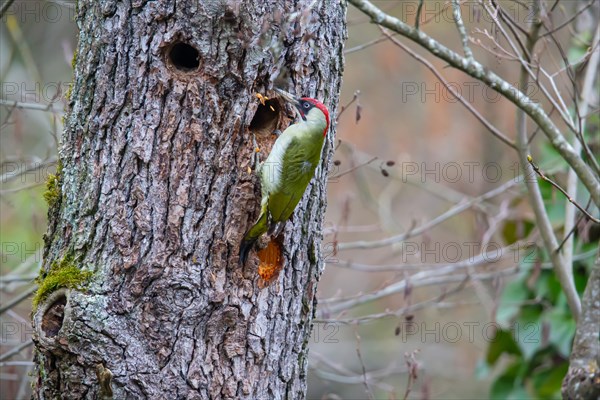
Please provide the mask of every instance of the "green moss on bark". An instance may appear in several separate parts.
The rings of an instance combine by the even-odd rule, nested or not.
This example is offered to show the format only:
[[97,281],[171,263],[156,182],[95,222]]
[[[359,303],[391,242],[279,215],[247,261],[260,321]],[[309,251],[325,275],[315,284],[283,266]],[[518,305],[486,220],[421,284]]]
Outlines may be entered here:
[[46,183],[46,190],[43,194],[44,199],[45,199],[51,209],[61,198],[61,190],[60,183],[62,171],[62,164],[59,159],[56,174],[49,174]]
[[54,261],[51,265],[50,269],[46,272],[42,272],[36,280],[38,287],[32,301],[34,312],[40,304],[53,292],[60,288],[79,289],[88,283],[92,277],[93,272],[89,271],[82,271],[76,264],[72,254],[68,254],[63,259]]

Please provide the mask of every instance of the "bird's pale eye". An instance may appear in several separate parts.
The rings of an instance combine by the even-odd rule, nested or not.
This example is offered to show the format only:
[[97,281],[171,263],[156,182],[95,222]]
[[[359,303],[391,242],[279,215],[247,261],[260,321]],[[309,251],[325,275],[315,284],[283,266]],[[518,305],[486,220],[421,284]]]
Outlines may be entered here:
[[308,103],[304,103],[304,108],[308,109],[309,107],[310,109],[310,105]]

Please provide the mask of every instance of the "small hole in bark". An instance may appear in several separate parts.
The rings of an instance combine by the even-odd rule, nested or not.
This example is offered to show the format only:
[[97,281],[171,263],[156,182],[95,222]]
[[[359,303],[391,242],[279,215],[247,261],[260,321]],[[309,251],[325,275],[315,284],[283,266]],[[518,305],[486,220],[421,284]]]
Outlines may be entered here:
[[265,104],[259,104],[254,116],[250,124],[249,129],[257,134],[262,135],[272,134],[277,128],[281,107],[278,100],[273,99],[265,100]]
[[46,336],[46,337],[50,338],[56,336],[61,328],[63,323],[64,317],[64,309],[67,303],[67,297],[63,294],[56,299],[43,315],[41,327]]
[[168,52],[168,57],[170,62],[173,66],[179,70],[184,71],[191,71],[197,69],[199,66],[199,51],[190,45],[185,43],[179,42],[172,45]]

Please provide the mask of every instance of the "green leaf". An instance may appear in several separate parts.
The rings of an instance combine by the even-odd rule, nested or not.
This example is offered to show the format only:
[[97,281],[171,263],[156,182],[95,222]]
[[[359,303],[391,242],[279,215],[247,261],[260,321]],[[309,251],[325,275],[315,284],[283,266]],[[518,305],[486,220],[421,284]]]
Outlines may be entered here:
[[543,346],[542,339],[542,323],[541,319],[542,313],[542,307],[535,305],[529,305],[522,307],[520,315],[517,318],[513,327],[513,338],[519,347],[526,361],[531,359],[536,352]]
[[543,399],[561,399],[561,385],[568,369],[568,362],[564,362],[542,370],[538,369],[532,380],[533,382],[533,388],[535,391],[536,397]]
[[581,39],[577,42],[572,43],[568,50],[567,54],[567,58],[570,65],[577,62],[581,60],[581,58],[585,55],[587,50],[587,46],[582,43],[590,42],[592,37],[591,31],[584,31],[579,34],[579,36]]
[[581,59],[585,54],[585,52],[582,48],[578,47],[571,47],[568,51],[567,57],[569,61],[569,64],[575,63]]
[[520,382],[521,381],[520,376],[522,371],[523,363],[520,361],[516,361],[505,369],[504,373],[499,376],[492,384],[490,392],[490,397],[492,400],[521,399],[526,399],[530,398],[527,392],[521,387]]
[[523,272],[517,279],[506,285],[502,293],[496,315],[496,320],[504,330],[510,327],[512,320],[520,310],[521,303],[530,298],[531,293],[526,284],[527,274]]
[[502,230],[502,234],[503,238],[507,244],[512,244],[519,240],[524,238],[528,236],[535,226],[533,222],[528,220],[507,220],[504,224]]
[[518,386],[511,391],[507,398],[509,400],[519,400],[532,399],[532,397],[529,393],[524,387]]
[[535,288],[536,298],[543,298],[549,301],[550,303],[555,304],[562,290],[561,286],[555,275],[553,271],[547,270],[542,270],[540,276],[536,283]]
[[502,354],[506,353],[507,354],[522,355],[518,345],[514,340],[512,335],[509,331],[498,329],[495,336],[491,341],[488,347],[486,358],[487,363],[491,365],[495,364]]
[[491,389],[491,399],[494,400],[498,399],[499,400],[503,400],[507,399],[510,394],[514,389],[515,383],[514,384],[515,378],[510,376],[502,375],[493,382]]
[[588,279],[590,270],[586,270],[585,268],[576,268],[574,272],[574,276],[575,286],[579,294],[582,295],[584,291],[587,284]]
[[550,343],[555,346],[561,356],[565,358],[569,357],[571,350],[572,342],[575,334],[576,324],[571,315],[562,312],[562,310],[555,309],[545,314],[544,320],[550,325],[549,340]]

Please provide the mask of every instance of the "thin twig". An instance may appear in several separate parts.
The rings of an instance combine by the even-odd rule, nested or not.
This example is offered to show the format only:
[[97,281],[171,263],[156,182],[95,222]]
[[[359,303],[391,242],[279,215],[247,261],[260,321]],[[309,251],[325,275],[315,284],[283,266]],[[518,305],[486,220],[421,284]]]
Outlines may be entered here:
[[468,45],[469,40],[462,17],[460,7],[459,0],[452,0],[453,10],[453,16],[458,30],[461,38],[462,44],[466,59],[470,62],[474,61],[473,53]]
[[527,155],[527,160],[532,167],[535,172],[545,181],[549,183],[560,191],[567,199],[571,203],[576,207],[583,213],[585,214],[587,218],[595,223],[600,224],[600,219],[595,218],[590,214],[580,205],[559,185],[551,179],[546,176],[539,168],[534,162],[531,155]]
[[365,388],[365,391],[369,399],[375,400],[372,392],[369,386],[366,369],[362,355],[360,349],[360,336],[356,330],[354,328],[354,332],[356,340],[356,351],[362,370],[363,380],[363,384]]
[[[512,27],[515,27],[527,36],[527,32],[514,21],[507,11],[506,13],[499,3],[493,0],[491,0],[500,19],[501,19],[505,22],[507,27],[510,31],[517,43],[522,52],[526,55],[526,56],[529,61],[530,56],[521,38],[518,34]],[[507,38],[508,42],[511,40]],[[528,10],[528,7],[525,8]]]
[[2,6],[0,9],[0,19],[2,19],[3,18],[5,13],[12,4],[15,1],[13,0],[6,0],[6,1]]
[[54,107],[54,103],[50,103],[46,105],[42,104],[34,103],[28,103],[9,100],[0,99],[0,105],[15,108],[21,109],[36,110],[34,111],[58,112],[56,113],[64,112],[64,109],[58,109]]
[[407,400],[410,393],[412,389],[413,384],[417,378],[418,367],[419,369],[418,363],[416,360],[416,355],[419,351],[419,348],[409,353],[405,353],[405,358],[408,369],[407,379],[408,379],[407,385],[403,399]]
[[360,90],[356,90],[354,93],[353,98],[345,105],[343,105],[341,106],[339,114],[337,115],[336,122],[338,122],[341,116],[344,112],[344,111],[348,109],[350,105],[351,105],[356,101],[357,101],[360,94]]
[[[565,124],[574,132],[576,130],[572,119],[567,108],[561,108],[557,103],[555,98],[550,95],[544,85],[540,84],[538,77],[532,69],[533,65],[531,63],[533,58],[531,55],[533,49],[529,50],[526,47],[523,51],[525,58],[520,56],[517,47],[504,28],[498,17],[498,9],[491,9],[483,0],[479,0],[484,8],[511,47],[515,55],[519,56],[519,61],[521,65],[537,85],[540,90],[551,104],[557,108]],[[520,88],[520,92],[524,93],[528,86]],[[564,137],[560,131],[558,133],[564,141]],[[562,100],[560,104],[565,104]]]
[[[557,249],[557,251],[560,251],[561,249],[577,229],[578,226],[585,216],[584,214],[580,214],[577,220],[566,234],[563,240],[560,244]],[[567,264],[571,264],[574,261],[576,261],[574,256],[569,257],[571,258],[567,258],[567,256],[565,256],[566,259],[572,261]],[[587,204],[585,208],[588,209],[591,203],[591,199],[589,199]],[[567,226],[566,219],[565,221],[565,227]],[[565,228],[565,232],[567,232],[566,230]],[[567,253],[567,251],[564,252]]]
[[[432,269],[449,266],[451,264],[417,264],[379,265],[358,263],[350,260],[343,260],[339,259],[331,266],[351,269],[356,271],[369,272],[394,272],[416,270],[423,270]],[[489,256],[487,259],[480,255],[470,260],[459,260],[451,265],[458,268],[466,268],[470,262],[472,266],[479,266],[490,262]],[[519,245],[515,244],[498,249],[496,253],[503,254],[509,254],[513,255],[517,254],[530,244],[525,242]],[[596,249],[593,249],[573,256],[573,261],[580,261],[588,259],[596,254]],[[552,262],[543,262],[540,264],[542,269],[552,269]],[[505,259],[503,256],[492,261],[499,262]]]
[[407,46],[392,36],[387,29],[380,26],[380,28],[390,41],[402,49],[419,62],[426,66],[450,92],[454,97],[458,100],[497,138],[510,147],[514,149],[516,148],[514,142],[509,139],[486,119],[468,102],[456,91],[431,63],[419,55]]
[[476,61],[468,63],[466,59],[437,41],[422,31],[415,28],[398,19],[387,14],[367,0],[348,0],[351,4],[370,17],[372,21],[402,35],[415,42],[442,60],[489,86],[526,113],[542,130],[554,147],[570,166],[575,169],[580,180],[589,192],[595,204],[600,207],[600,188],[599,181],[592,170],[573,149],[554,122],[550,119],[541,106],[528,97],[524,92],[497,75],[490,69],[485,67]]
[[8,359],[16,355],[22,351],[23,350],[33,345],[33,341],[31,339],[14,348],[0,355],[0,361],[3,361]]
[[[597,27],[594,37],[592,54],[586,68],[580,96],[580,103],[577,112],[580,131],[573,143],[574,151],[581,152],[582,148],[586,149],[586,154],[590,154],[584,135],[586,123],[586,120],[580,116],[587,113],[600,59],[600,49],[595,48],[600,41],[600,27]],[[585,214],[581,214],[575,223],[575,209],[572,204],[566,203],[565,209],[564,238],[556,250],[559,251],[564,247],[563,252],[567,265],[572,265],[572,260],[574,248],[574,240],[572,235],[581,221]],[[573,194],[573,198],[577,198],[577,192],[578,186],[577,177],[574,171],[569,168],[566,181],[566,191]],[[595,158],[592,156],[587,158],[592,161],[590,164],[595,167],[596,172],[599,173]],[[588,205],[585,207],[586,211],[590,204],[588,200]]]
[[320,307],[319,316],[335,314],[378,300],[385,297],[404,292],[409,285],[413,289],[420,287],[436,286],[453,283],[460,283],[467,277],[471,280],[492,280],[500,277],[513,275],[521,271],[519,266],[513,267],[494,272],[471,274],[466,273],[458,274],[452,274],[455,270],[452,266],[445,268],[440,268],[439,270],[423,271],[414,274],[409,278],[394,282],[380,289],[373,292],[359,295],[353,298],[343,299],[323,299],[319,300]]
[[329,179],[336,179],[348,174],[360,168],[370,164],[371,163],[378,159],[378,157],[373,157],[373,158],[366,162],[350,168],[349,169],[334,176]]
[[[418,303],[405,306],[393,311],[387,311],[380,313],[364,315],[347,319],[341,319],[337,318],[333,319],[316,319],[315,322],[320,323],[338,323],[350,325],[359,325],[390,317],[397,318],[425,309],[430,306],[438,304],[446,298],[463,290],[470,279],[469,275],[466,275],[460,283],[451,289],[447,290],[436,296]],[[480,304],[478,301],[476,304]]]
[[347,49],[344,51],[344,55],[347,55],[364,49],[387,40],[387,38],[383,36],[382,36],[378,38],[357,46]]
[[[551,30],[547,30],[549,31],[540,35],[540,39],[548,35],[551,35],[555,33],[566,26],[567,26],[573,22],[578,16],[584,12],[594,4],[596,0],[591,0],[589,3],[576,12],[565,21],[562,23],[557,27]],[[544,24],[544,28],[549,29],[545,26]]]
[[[538,229],[542,238],[544,245],[550,256],[556,276],[565,294],[573,319],[577,321],[581,312],[581,302],[575,287],[572,275],[569,271],[571,266],[566,265],[563,255],[555,251],[558,247],[558,243],[548,216],[537,180],[526,179],[525,183],[527,190],[530,204],[533,210]],[[525,110],[517,109],[517,133],[518,153],[525,176],[531,176],[534,165],[528,152],[527,138],[527,123]],[[535,16],[527,41],[527,49],[532,53],[538,38],[541,27],[540,17],[541,7],[541,0],[534,0],[533,4]],[[519,84],[519,90],[524,90],[529,82],[530,75],[526,66],[522,64],[520,71]]]
[[[359,384],[363,382],[364,378],[363,374],[357,374],[353,371],[335,362],[329,357],[324,356],[317,352],[311,350],[311,359],[315,359],[318,364],[323,364],[335,372],[330,372],[311,364],[309,359],[309,368],[313,370],[320,378],[331,381],[347,384]],[[396,374],[400,374],[406,372],[406,368],[399,368],[394,363],[389,366],[380,370],[368,371],[366,375],[369,382],[372,382],[372,385],[386,391],[392,391],[394,387],[386,383],[376,381]]]
[[27,299],[32,294],[37,290],[37,286],[34,286],[25,291],[8,303],[0,307],[0,315],[2,314],[16,305]]
[[380,240],[368,241],[361,241],[342,243],[338,244],[338,250],[374,248],[378,248],[401,242],[409,238],[420,235],[437,225],[459,214],[476,204],[494,197],[499,194],[503,193],[509,188],[517,183],[513,180],[509,180],[498,187],[480,196],[473,198],[468,201],[458,204],[449,210],[426,223],[407,232]]
[[419,2],[416,14],[415,23],[415,29],[419,29],[421,15],[422,9],[424,2],[424,0],[419,0]]

